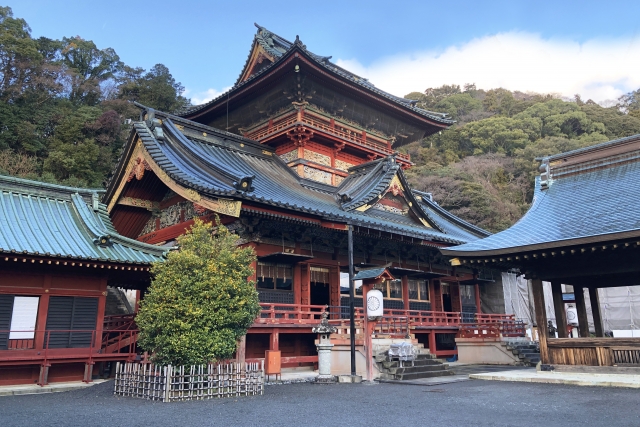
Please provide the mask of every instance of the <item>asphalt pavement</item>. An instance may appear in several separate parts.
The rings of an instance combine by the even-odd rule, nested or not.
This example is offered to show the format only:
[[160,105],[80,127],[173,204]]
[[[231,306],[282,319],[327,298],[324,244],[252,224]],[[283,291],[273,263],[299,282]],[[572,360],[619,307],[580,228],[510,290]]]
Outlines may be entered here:
[[306,383],[267,386],[264,396],[202,401],[166,403],[119,397],[112,395],[113,382],[109,381],[89,388],[61,393],[0,397],[0,427],[92,426],[152,426],[384,426],[409,425],[506,426],[634,426],[640,425],[640,409],[637,390],[578,387],[548,384],[507,383],[490,381],[470,380],[433,386],[411,386],[392,384],[352,384],[318,385]]

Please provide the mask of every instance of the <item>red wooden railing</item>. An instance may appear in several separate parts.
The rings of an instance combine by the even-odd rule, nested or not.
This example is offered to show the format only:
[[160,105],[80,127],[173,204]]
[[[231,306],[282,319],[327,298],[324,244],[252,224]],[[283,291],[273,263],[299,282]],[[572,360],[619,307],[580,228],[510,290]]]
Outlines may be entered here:
[[[246,136],[257,141],[261,141],[268,137],[283,131],[298,124],[303,124],[313,129],[320,130],[356,144],[362,146],[387,154],[392,154],[396,151],[389,147],[387,141],[362,131],[337,122],[332,125],[331,122],[318,115],[306,111],[300,121],[298,120],[297,113],[277,119],[257,129],[249,131]],[[407,154],[397,153],[398,158],[402,159],[409,162],[411,157]]]
[[322,313],[326,310],[326,306],[322,305],[280,304],[282,303],[260,303],[261,307],[261,311],[259,317],[255,320],[254,324],[317,324],[320,322]]
[[[2,361],[4,355],[14,354],[13,351],[24,350],[33,350],[44,351],[41,355],[46,359],[51,356],[51,351],[56,352],[62,350],[65,352],[64,356],[69,356],[68,352],[74,353],[73,356],[83,357],[88,356],[115,354],[135,354],[138,335],[138,331],[130,329],[102,331],[102,337],[98,337],[98,330],[82,330],[74,329],[72,330],[26,330],[22,331],[12,330],[0,330],[0,334],[21,333],[31,333],[36,338],[30,339],[8,339],[7,353],[0,351],[0,361]],[[74,347],[62,345],[52,344],[51,337],[57,334],[69,334],[73,334],[86,336],[82,347]],[[42,344],[36,346],[37,336],[41,338]]]
[[476,323],[481,324],[499,323],[508,322],[516,322],[515,315],[511,314],[483,314],[477,313],[475,316]]
[[469,325],[466,324],[461,326],[460,333],[459,331],[460,338],[496,338],[500,336],[500,329],[498,325],[499,324]]
[[460,331],[460,338],[485,338],[508,337],[522,337],[526,336],[525,322],[515,320],[515,315],[497,314],[476,314],[476,324],[462,324]]
[[385,315],[398,316],[403,316],[409,318],[409,323],[412,327],[421,326],[447,326],[458,327],[461,323],[461,313],[457,312],[429,311],[410,310],[391,309],[387,310],[384,310]]
[[135,314],[129,314],[125,315],[110,315],[104,316],[103,330],[107,331],[118,330],[128,330],[137,329],[135,322]]

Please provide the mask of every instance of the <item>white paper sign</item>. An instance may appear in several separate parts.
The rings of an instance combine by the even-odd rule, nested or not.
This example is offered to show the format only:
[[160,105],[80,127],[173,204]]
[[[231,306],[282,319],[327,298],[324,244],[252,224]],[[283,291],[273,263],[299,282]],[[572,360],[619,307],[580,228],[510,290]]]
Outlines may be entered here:
[[14,300],[13,310],[11,322],[9,339],[33,339],[36,323],[39,299],[39,297],[24,297],[16,296]]

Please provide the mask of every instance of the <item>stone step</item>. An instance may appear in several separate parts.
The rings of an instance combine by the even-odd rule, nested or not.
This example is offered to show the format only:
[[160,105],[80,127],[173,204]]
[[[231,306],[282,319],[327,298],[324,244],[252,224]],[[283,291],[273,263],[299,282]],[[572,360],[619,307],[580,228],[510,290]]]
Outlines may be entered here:
[[430,378],[437,377],[454,375],[453,371],[446,370],[441,371],[425,372],[414,373],[402,374],[395,375],[395,379],[402,380],[412,380],[424,378]]
[[[415,361],[432,360],[439,360],[433,355],[429,353],[419,353],[415,355]],[[374,360],[379,363],[384,362],[388,362],[389,360],[388,356],[386,353],[382,353],[375,356],[374,355]]]
[[408,374],[416,373],[429,372],[444,371],[448,369],[448,367],[444,365],[436,365],[432,366],[418,366],[414,367],[392,368],[387,370],[388,373],[393,375]]
[[[413,362],[413,366],[435,366],[442,365],[442,363],[438,361],[434,360],[415,360]],[[385,368],[392,368],[401,367],[401,363],[398,361],[383,361],[381,365]],[[412,364],[411,362],[406,362],[402,361],[402,366],[411,366]]]
[[519,347],[506,346],[507,349],[514,352],[523,351],[536,351],[538,347],[534,346],[517,346]]

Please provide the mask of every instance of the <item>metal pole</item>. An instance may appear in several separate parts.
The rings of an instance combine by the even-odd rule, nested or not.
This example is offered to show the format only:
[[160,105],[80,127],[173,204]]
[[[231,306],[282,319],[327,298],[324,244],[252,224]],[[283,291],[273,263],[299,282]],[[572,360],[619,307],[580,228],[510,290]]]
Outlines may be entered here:
[[350,347],[351,355],[351,375],[356,376],[355,342],[356,337],[355,322],[355,286],[354,275],[353,252],[353,226],[349,224],[348,227],[348,246],[349,268],[349,299],[350,321],[350,341],[351,349]]

